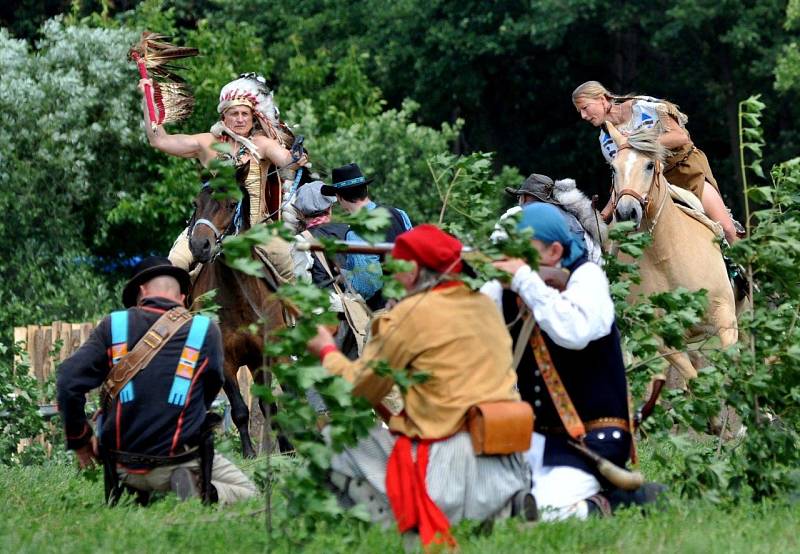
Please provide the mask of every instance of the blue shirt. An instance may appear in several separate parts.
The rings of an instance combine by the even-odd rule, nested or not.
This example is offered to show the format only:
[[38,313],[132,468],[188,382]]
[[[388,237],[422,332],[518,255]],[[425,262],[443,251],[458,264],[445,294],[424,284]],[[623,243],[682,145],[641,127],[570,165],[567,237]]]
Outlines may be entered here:
[[[380,256],[369,254],[350,254],[345,257],[345,265],[342,269],[347,285],[360,294],[366,300],[375,295],[383,286],[382,277],[383,273],[380,263]],[[366,242],[356,232],[349,230],[344,239],[351,242]],[[406,230],[410,230],[412,226],[407,213],[403,210],[395,208],[400,215]],[[371,201],[364,207],[371,211],[378,207],[375,202]]]

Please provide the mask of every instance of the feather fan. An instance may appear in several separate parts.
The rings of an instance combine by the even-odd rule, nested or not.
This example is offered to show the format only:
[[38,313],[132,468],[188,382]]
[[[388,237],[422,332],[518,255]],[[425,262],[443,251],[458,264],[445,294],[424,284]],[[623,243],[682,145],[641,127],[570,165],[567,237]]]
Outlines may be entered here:
[[153,99],[158,109],[157,119],[151,112],[151,122],[158,124],[170,123],[180,121],[190,116],[194,106],[194,98],[189,87],[176,71],[183,69],[180,65],[174,65],[176,61],[198,55],[197,48],[175,46],[168,41],[169,37],[145,31],[140,41],[129,52],[129,57],[138,63],[140,75],[144,78],[148,78],[148,71],[153,74]]

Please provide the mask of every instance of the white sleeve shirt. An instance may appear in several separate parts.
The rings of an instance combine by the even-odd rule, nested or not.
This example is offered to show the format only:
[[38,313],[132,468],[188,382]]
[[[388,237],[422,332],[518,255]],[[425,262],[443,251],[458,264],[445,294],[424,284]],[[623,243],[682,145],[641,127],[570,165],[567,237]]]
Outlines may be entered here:
[[[610,294],[608,281],[602,269],[594,263],[586,262],[573,272],[568,282],[566,290],[561,292],[545,284],[538,274],[526,265],[516,272],[511,283],[511,290],[517,293],[532,311],[535,319],[543,331],[557,344],[567,349],[580,350],[584,348],[591,342],[609,334],[615,317],[614,306]],[[482,286],[481,291],[489,296],[502,308],[501,296],[502,292],[499,282],[493,281]]]

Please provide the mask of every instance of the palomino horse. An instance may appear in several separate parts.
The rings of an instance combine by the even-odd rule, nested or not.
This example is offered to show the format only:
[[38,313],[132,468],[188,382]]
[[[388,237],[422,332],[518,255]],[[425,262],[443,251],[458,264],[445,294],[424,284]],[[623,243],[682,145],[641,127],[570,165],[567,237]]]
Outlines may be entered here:
[[[737,314],[733,291],[718,242],[713,231],[699,221],[680,210],[673,202],[668,189],[668,183],[662,172],[665,149],[658,141],[659,129],[639,129],[626,138],[612,124],[606,123],[609,133],[619,149],[612,163],[613,181],[612,202],[615,207],[615,215],[618,221],[634,221],[640,229],[649,231],[652,236],[652,244],[645,250],[639,263],[641,283],[631,291],[631,300],[641,293],[648,295],[683,287],[691,291],[706,289],[709,304],[703,323],[690,331],[689,341],[717,334],[723,347],[734,344],[738,340]],[[665,349],[663,351],[671,365],[687,380],[697,376],[697,369],[686,353]]]
[[[215,288],[217,292],[214,300],[219,307],[218,315],[224,348],[224,390],[230,402],[232,418],[240,434],[243,456],[254,457],[255,453],[249,433],[249,411],[240,392],[236,376],[239,366],[247,365],[254,374],[254,381],[264,384],[265,374],[263,348],[265,339],[272,331],[285,325],[283,306],[265,280],[242,273],[229,267],[224,261],[224,257],[220,250],[222,239],[237,232],[235,218],[237,203],[232,200],[215,200],[211,187],[205,185],[195,200],[195,213],[190,222],[190,248],[195,260],[203,265],[192,287],[192,297],[196,298]],[[240,212],[246,215],[242,219],[246,222],[249,211],[246,205],[248,197],[242,186],[244,197]],[[255,333],[248,328],[256,322],[259,331]]]

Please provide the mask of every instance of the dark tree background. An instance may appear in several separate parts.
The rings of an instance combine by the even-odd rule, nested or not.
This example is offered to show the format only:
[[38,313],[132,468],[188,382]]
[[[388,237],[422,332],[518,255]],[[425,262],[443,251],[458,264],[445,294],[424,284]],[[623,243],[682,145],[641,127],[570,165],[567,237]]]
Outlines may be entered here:
[[[707,153],[729,206],[741,217],[742,189],[738,166],[739,145],[737,110],[739,101],[758,93],[764,102],[765,169],[800,153],[800,54],[797,49],[798,3],[781,0],[542,0],[538,1],[442,0],[250,0],[21,0],[0,6],[0,39],[8,45],[1,80],[27,92],[23,98],[0,86],[0,131],[8,142],[0,171],[0,206],[19,207],[21,198],[29,199],[28,209],[14,212],[19,224],[0,226],[0,244],[15,255],[0,271],[0,324],[5,335],[11,326],[100,313],[102,303],[77,302],[76,281],[99,291],[119,286],[118,262],[152,252],[165,252],[188,216],[198,177],[193,164],[157,153],[144,142],[134,67],[123,59],[127,47],[143,29],[171,34],[177,42],[199,47],[203,55],[186,63],[185,76],[199,100],[193,118],[175,128],[179,132],[201,132],[214,121],[218,88],[241,72],[258,71],[268,75],[283,113],[301,121],[318,169],[354,158],[382,181],[381,199],[410,207],[419,220],[436,211],[437,198],[426,163],[429,158],[445,149],[455,153],[494,152],[499,184],[522,178],[503,166],[575,179],[586,192],[606,197],[610,179],[597,143],[597,131],[580,119],[569,97],[576,86],[593,78],[618,93],[637,92],[670,99],[689,115],[689,129],[697,145]],[[30,79],[49,94],[48,103],[37,103],[26,88]],[[39,192],[55,188],[65,191],[57,203]],[[59,221],[58,233],[42,225],[43,215]],[[86,281],[87,268],[93,268],[106,284]],[[42,157],[46,164],[32,164],[23,149]],[[118,107],[108,111],[103,94],[110,94]],[[75,160],[71,149],[98,153]],[[83,169],[81,180],[57,179]],[[19,112],[21,97],[35,117]],[[57,32],[45,25],[59,16]],[[90,104],[92,113],[81,113],[81,102]],[[78,137],[65,149],[64,136]],[[116,60],[96,59],[111,51]]]

